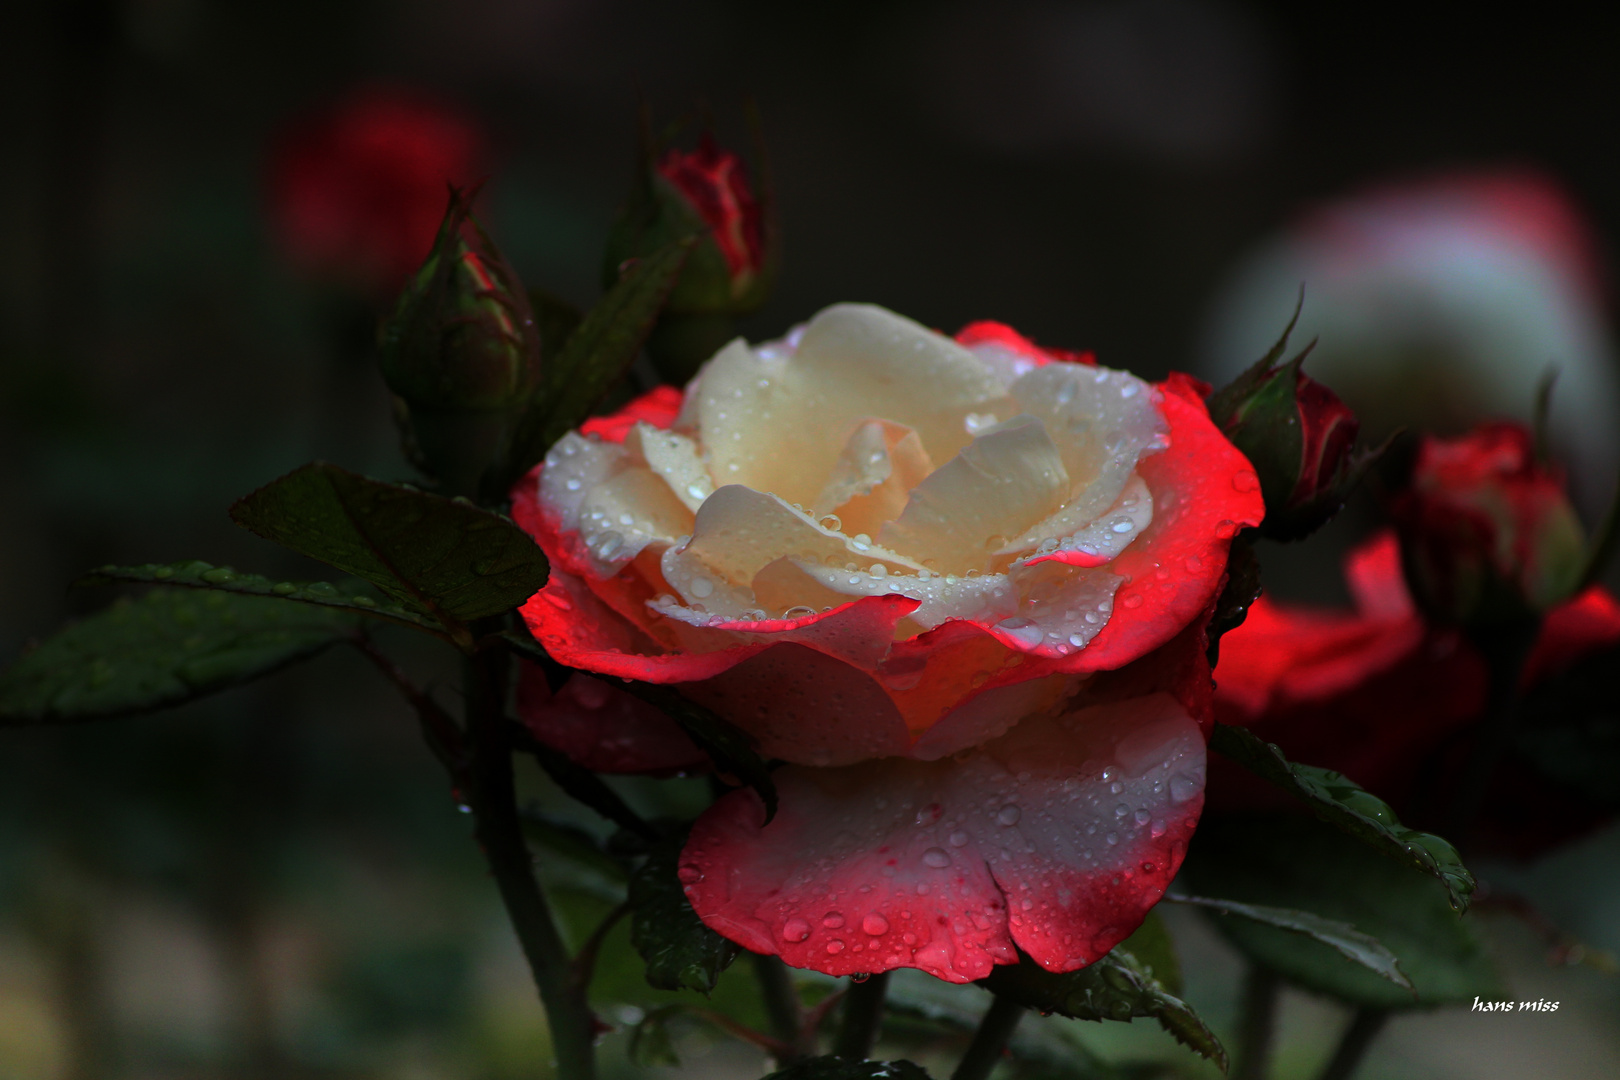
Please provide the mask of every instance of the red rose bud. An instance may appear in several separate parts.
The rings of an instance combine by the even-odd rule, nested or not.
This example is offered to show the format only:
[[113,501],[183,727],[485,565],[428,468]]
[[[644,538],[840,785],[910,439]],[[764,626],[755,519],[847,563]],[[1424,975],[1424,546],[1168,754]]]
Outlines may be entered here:
[[1392,508],[1400,532],[1407,575],[1416,599],[1431,618],[1450,625],[1481,625],[1542,613],[1573,595],[1587,562],[1583,531],[1569,501],[1561,473],[1536,459],[1531,432],[1522,425],[1506,421],[1488,423],[1457,439],[1423,438],[1408,487],[1395,498]]
[[539,379],[539,335],[524,289],[513,271],[471,215],[466,196],[452,188],[449,207],[428,258],[403,291],[381,334],[381,365],[384,378],[401,403],[423,466],[449,487],[471,494],[478,476],[504,452],[513,414],[531,398]]
[[734,318],[758,309],[767,297],[774,278],[776,259],[768,206],[750,181],[748,167],[738,154],[719,145],[710,133],[703,135],[694,151],[659,150],[645,134],[642,160],[631,195],[608,240],[604,270],[605,283],[614,283],[624,262],[693,235],[698,237],[647,347],[667,380],[683,384],[703,362],[735,335]]
[[1382,450],[1357,451],[1358,418],[1331,389],[1302,373],[1301,366],[1311,346],[1280,365],[1273,366],[1284,351],[1294,324],[1292,320],[1277,343],[1257,364],[1208,399],[1209,413],[1234,445],[1249,458],[1259,476],[1267,510],[1260,534],[1281,542],[1302,539],[1330,520],[1341,508],[1349,492]]

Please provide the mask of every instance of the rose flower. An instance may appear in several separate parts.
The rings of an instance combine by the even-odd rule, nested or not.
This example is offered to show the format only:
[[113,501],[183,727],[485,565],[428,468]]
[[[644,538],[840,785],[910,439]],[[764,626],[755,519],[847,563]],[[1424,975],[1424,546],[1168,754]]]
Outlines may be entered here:
[[[768,825],[751,789],[724,795],[694,825],[679,870],[692,906],[707,925],[748,948],[835,975],[913,966],[952,981],[977,980],[1023,951],[1052,971],[1089,965],[1137,927],[1176,872],[1202,805],[1209,687],[1202,637],[1233,534],[1263,516],[1256,475],[1211,423],[1193,383],[1178,376],[1156,387],[1127,374],[1041,350],[1004,326],[975,323],[953,341],[876,306],[835,305],[781,341],[752,347],[738,339],[708,362],[683,395],[663,389],[561,440],[514,493],[514,515],[551,557],[552,579],[523,609],[532,632],[561,663],[605,675],[670,684],[747,732],[776,769],[780,811]],[[599,681],[577,675],[555,700],[531,677],[522,704],[535,735],[599,768],[672,769],[692,764],[691,746],[655,736],[658,722]]]

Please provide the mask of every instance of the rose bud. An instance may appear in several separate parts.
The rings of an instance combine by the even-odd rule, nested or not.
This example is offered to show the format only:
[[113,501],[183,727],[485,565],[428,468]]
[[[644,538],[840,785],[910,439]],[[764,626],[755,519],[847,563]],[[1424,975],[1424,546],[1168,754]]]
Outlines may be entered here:
[[1305,538],[1332,518],[1380,451],[1356,453],[1359,423],[1354,413],[1327,387],[1304,374],[1300,367],[1311,350],[1309,346],[1289,361],[1273,367],[1293,327],[1293,321],[1267,356],[1209,399],[1210,416],[1255,466],[1266,506],[1266,517],[1259,532],[1272,540],[1289,541]]
[[393,292],[419,265],[429,250],[443,213],[445,185],[470,183],[481,173],[482,136],[471,120],[432,100],[398,90],[369,88],[353,94],[328,109],[292,124],[279,136],[272,150],[268,176],[269,218],[280,247],[298,268],[317,277],[338,279],[368,292]]
[[514,272],[472,216],[466,196],[452,188],[448,210],[428,258],[403,291],[381,332],[380,355],[383,376],[399,401],[426,468],[448,488],[474,494],[479,476],[503,453],[513,413],[530,399],[539,378],[539,335],[524,291]]
[[654,359],[670,382],[682,383],[732,336],[734,318],[756,310],[766,300],[775,274],[775,247],[767,210],[750,181],[747,165],[737,153],[724,148],[707,132],[692,152],[670,147],[660,155],[648,140],[631,197],[610,235],[604,269],[605,281],[616,281],[622,263],[692,234],[699,237],[666,304],[665,313],[648,346]]
[[1561,472],[1536,459],[1531,432],[1521,424],[1503,421],[1488,423],[1455,440],[1426,436],[1420,445],[1409,484],[1395,497],[1391,508],[1397,522],[1409,583],[1420,607],[1436,623],[1469,627],[1494,624],[1539,614],[1568,599],[1581,579],[1587,560],[1583,531],[1568,498]]
[[[728,344],[682,392],[667,386],[564,437],[513,491],[513,516],[545,549],[553,574],[522,612],[537,641],[561,663],[597,675],[666,684],[742,729],[777,767],[778,814],[768,823],[751,788],[726,793],[694,824],[679,869],[690,903],[706,925],[751,950],[834,975],[912,967],[961,983],[1026,954],[1054,972],[1090,965],[1136,928],[1177,872],[1201,808],[1211,690],[1203,637],[1234,535],[1263,516],[1254,471],[1209,420],[1201,393],[1183,376],[1159,384],[1037,347],[1004,325],[976,323],[953,340],[876,306],[845,304],[829,308],[778,342]],[[607,767],[648,773],[691,768],[691,742],[658,734],[644,709],[593,686],[551,693],[531,682],[522,717],[539,740]]]
[[[1223,636],[1214,709],[1219,721],[1248,728],[1293,759],[1339,771],[1391,804],[1403,820],[1420,823],[1426,808],[1430,817],[1448,801],[1432,792],[1436,758],[1486,719],[1489,673],[1482,652],[1454,628],[1430,624],[1420,615],[1404,580],[1397,537],[1387,530],[1350,552],[1344,573],[1355,610],[1316,608],[1258,599],[1243,625]],[[1483,834],[1527,854],[1603,821],[1608,815],[1570,793],[1548,794],[1532,761],[1522,760],[1501,772],[1484,809]],[[1549,689],[1577,665],[1620,645],[1620,606],[1607,590],[1595,585],[1546,613],[1520,677],[1520,692],[1532,696]],[[1210,809],[1237,810],[1284,804],[1283,797],[1237,770],[1217,768],[1210,790]]]

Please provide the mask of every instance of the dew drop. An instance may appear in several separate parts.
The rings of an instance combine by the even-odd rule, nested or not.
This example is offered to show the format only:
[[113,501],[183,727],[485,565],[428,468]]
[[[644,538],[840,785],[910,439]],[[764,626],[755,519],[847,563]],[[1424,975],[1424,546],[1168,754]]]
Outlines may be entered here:
[[829,929],[837,929],[845,926],[845,920],[841,913],[837,912],[828,912],[821,921],[823,926]]
[[823,516],[819,520],[819,524],[824,528],[830,531],[839,531],[842,526],[841,518],[834,514],[828,514]]
[[699,598],[706,598],[713,593],[713,583],[703,577],[694,577],[688,586],[690,594]]
[[1001,826],[1014,826],[1020,819],[1021,815],[1020,807],[1015,804],[1007,804],[997,813],[996,819]]
[[1259,481],[1256,473],[1251,470],[1240,470],[1234,474],[1231,481],[1233,488],[1239,492],[1246,493],[1253,492],[1259,489]]
[[1146,825],[1151,819],[1151,812],[1145,809],[1139,809],[1134,813],[1133,818],[1137,825]]
[[802,942],[810,936],[811,928],[809,922],[801,918],[791,918],[784,923],[782,930],[782,936],[784,940],[793,943]]
[[862,930],[866,933],[873,936],[879,936],[889,931],[889,922],[882,914],[875,912],[870,912],[862,920]]
[[1170,779],[1170,792],[1172,800],[1178,803],[1188,801],[1198,794],[1202,786],[1194,779],[1184,774],[1177,774]]
[[969,837],[967,833],[963,831],[955,831],[948,838],[948,842],[950,846],[958,848],[966,846],[969,841]]
[[1139,594],[1133,593],[1128,595],[1121,601],[1124,607],[1128,609],[1135,609],[1141,606],[1143,602],[1142,598]]
[[845,944],[842,940],[836,939],[831,939],[826,946],[826,951],[828,954],[835,955],[842,952],[845,948]]
[[583,485],[581,480],[577,478],[569,478],[565,483],[565,488],[571,492],[576,492],[580,490]]
[[937,869],[946,867],[951,864],[951,857],[942,848],[932,847],[923,852],[922,861],[926,866]]
[[678,867],[677,877],[684,884],[691,884],[702,880],[704,876],[700,868],[691,864],[684,864]]

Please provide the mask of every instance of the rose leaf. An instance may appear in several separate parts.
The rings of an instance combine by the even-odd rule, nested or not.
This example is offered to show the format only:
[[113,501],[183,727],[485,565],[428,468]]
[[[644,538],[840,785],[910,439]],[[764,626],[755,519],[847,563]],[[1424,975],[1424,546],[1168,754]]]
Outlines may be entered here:
[[78,721],[143,712],[176,705],[270,673],[312,655],[354,634],[360,620],[349,612],[266,597],[177,589],[156,589],[137,599],[123,598],[38,644],[0,673],[0,726]]
[[1388,805],[1338,772],[1288,761],[1278,748],[1242,728],[1216,723],[1209,743],[1217,751],[1306,803],[1319,818],[1397,861],[1439,878],[1451,905],[1459,913],[1466,911],[1476,883],[1454,847],[1440,836],[1404,827]]
[[1213,916],[1217,930],[1251,960],[1301,986],[1359,1007],[1402,1010],[1501,996],[1496,975],[1479,938],[1450,905],[1445,891],[1428,875],[1384,857],[1366,845],[1320,821],[1293,813],[1204,819],[1190,851],[1183,873],[1198,892],[1259,906],[1292,909],[1351,926],[1381,943],[1397,960],[1411,987],[1405,988],[1361,959],[1350,959],[1340,944],[1310,939],[1298,930],[1254,919]]
[[1194,896],[1165,896],[1166,901],[1197,906],[1222,915],[1230,915],[1306,936],[1329,946],[1347,958],[1400,987],[1411,990],[1411,984],[1399,967],[1399,958],[1375,938],[1358,930],[1354,926],[1305,911],[1241,903],[1235,901]]
[[877,1062],[873,1061],[858,1062],[833,1055],[802,1060],[782,1070],[770,1074],[762,1080],[929,1080],[929,1073],[910,1061]]
[[689,237],[631,262],[604,296],[568,335],[561,351],[542,360],[542,385],[529,408],[520,416],[512,442],[507,479],[514,482],[542,458],[551,445],[586,418],[599,401],[628,370],[653,327],[694,243]]
[[351,590],[348,594],[328,582],[299,583],[279,582],[261,575],[244,573],[197,560],[168,564],[148,564],[136,566],[104,566],[81,577],[74,585],[85,586],[119,583],[141,583],[271,597],[346,611],[357,615],[391,622],[443,636],[439,624],[396,603],[379,604],[374,598]]
[[[1227,1056],[1223,1045],[1198,1014],[1186,1003],[1169,993],[1144,960],[1126,948],[1134,943],[1130,938],[1094,964],[1070,973],[1052,973],[1025,956],[1017,964],[997,966],[980,984],[995,994],[1044,1013],[1056,1013],[1077,1019],[1129,1021],[1136,1017],[1153,1017],[1178,1041],[1226,1070]],[[1151,934],[1138,946],[1145,955],[1158,946]]]
[[243,498],[230,509],[233,520],[258,535],[368,581],[408,609],[431,616],[465,644],[465,622],[511,610],[526,601],[547,579],[546,557],[530,537],[508,519],[473,504],[366,478],[322,462],[302,467]]
[[712,992],[721,973],[733,962],[742,949],[702,923],[688,901],[677,869],[686,838],[685,828],[652,844],[646,859],[630,878],[631,942],[645,962],[647,983],[660,990],[693,989],[705,994]]

